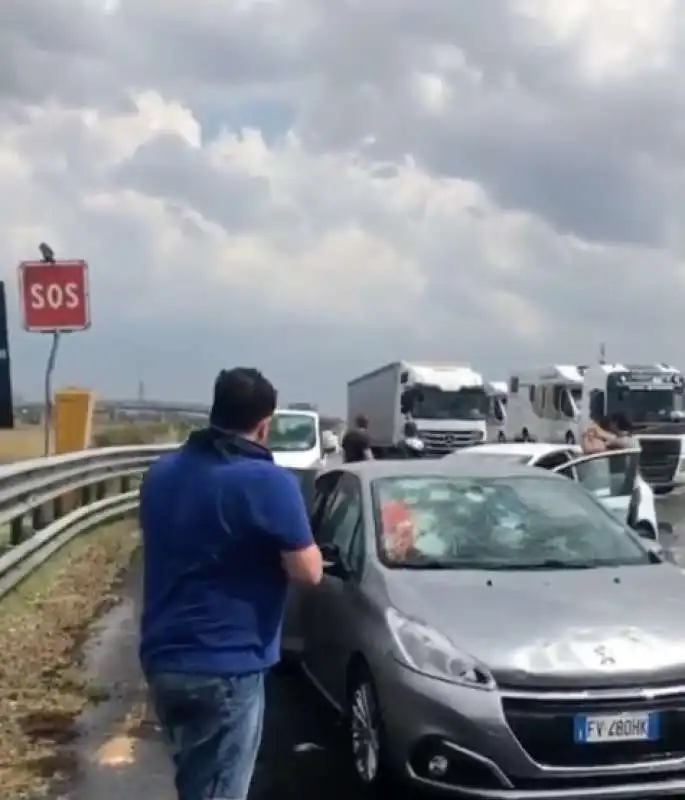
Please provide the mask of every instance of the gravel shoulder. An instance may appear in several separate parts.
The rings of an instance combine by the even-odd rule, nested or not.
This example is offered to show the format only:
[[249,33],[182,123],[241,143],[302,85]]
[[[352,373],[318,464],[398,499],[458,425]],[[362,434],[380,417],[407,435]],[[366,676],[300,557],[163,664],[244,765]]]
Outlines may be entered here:
[[50,789],[72,779],[77,768],[70,746],[76,735],[75,721],[89,704],[100,699],[101,689],[90,683],[79,667],[79,654],[93,620],[118,602],[121,578],[138,546],[139,539],[134,520],[116,523],[84,535],[68,545],[0,602],[0,737],[0,782],[4,796],[15,798],[36,798],[46,796]]

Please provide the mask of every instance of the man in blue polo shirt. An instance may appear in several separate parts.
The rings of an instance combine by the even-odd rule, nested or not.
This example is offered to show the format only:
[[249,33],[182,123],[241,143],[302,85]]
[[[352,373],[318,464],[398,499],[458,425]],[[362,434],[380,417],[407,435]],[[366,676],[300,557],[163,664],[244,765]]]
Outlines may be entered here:
[[322,558],[312,536],[302,495],[296,477],[274,463],[265,443],[278,396],[272,384],[256,369],[239,368],[221,372],[216,380],[209,427],[191,435],[185,445],[158,460],[150,469],[141,487],[140,518],[143,540],[144,581],[140,658],[155,710],[172,746],[178,800],[244,800],[247,796],[262,733],[265,672],[277,662],[288,579],[316,585],[322,578]]

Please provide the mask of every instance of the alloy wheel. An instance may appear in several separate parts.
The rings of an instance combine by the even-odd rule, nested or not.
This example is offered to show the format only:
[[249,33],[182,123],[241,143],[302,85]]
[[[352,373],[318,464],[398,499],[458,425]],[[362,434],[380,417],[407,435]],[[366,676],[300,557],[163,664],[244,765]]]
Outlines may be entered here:
[[380,750],[380,735],[376,702],[372,687],[367,683],[361,683],[355,690],[352,696],[350,726],[353,761],[355,770],[360,780],[367,785],[375,781],[379,772]]

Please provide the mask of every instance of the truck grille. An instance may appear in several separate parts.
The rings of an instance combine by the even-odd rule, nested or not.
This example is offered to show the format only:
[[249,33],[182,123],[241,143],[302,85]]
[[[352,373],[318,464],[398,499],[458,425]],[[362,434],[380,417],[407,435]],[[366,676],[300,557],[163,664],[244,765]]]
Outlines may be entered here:
[[445,455],[457,449],[473,445],[482,441],[484,437],[483,432],[479,430],[449,431],[439,431],[423,430],[420,434],[427,452],[432,455]]
[[679,464],[681,452],[681,438],[639,439],[641,448],[640,463],[640,471],[645,481],[650,484],[667,484],[673,481]]
[[[654,699],[639,697],[617,700],[552,701],[532,698],[503,698],[504,713],[509,726],[522,746],[534,760],[543,765],[581,768],[607,766],[617,764],[635,764],[685,757],[685,694]],[[610,714],[630,711],[659,711],[661,719],[659,741],[628,741],[612,743],[578,744],[574,741],[574,714]]]

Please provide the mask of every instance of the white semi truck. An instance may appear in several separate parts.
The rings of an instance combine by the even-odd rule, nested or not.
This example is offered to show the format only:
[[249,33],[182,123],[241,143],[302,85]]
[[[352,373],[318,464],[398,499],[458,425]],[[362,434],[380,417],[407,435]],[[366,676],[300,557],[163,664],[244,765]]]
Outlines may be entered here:
[[404,437],[406,423],[412,421],[416,424],[426,455],[439,457],[460,448],[479,443],[486,439],[489,402],[488,387],[481,374],[475,371],[467,364],[420,364],[398,360],[349,381],[347,388],[348,426],[354,427],[356,415],[363,414],[369,418],[369,431],[376,456],[392,456]]
[[685,380],[679,369],[664,363],[640,364],[601,363],[583,368],[583,388],[580,406],[580,424],[582,429],[592,420],[599,422],[603,417],[621,413],[629,419],[641,447],[640,470],[643,477],[654,489],[657,494],[664,494],[685,482]]

